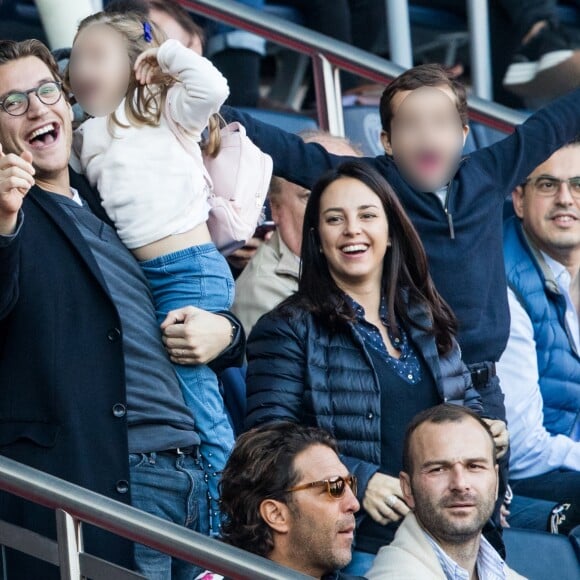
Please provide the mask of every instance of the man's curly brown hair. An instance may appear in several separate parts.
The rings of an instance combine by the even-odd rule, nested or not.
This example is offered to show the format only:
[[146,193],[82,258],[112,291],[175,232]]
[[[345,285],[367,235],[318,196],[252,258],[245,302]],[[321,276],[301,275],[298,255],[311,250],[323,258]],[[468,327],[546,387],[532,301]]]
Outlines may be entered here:
[[285,491],[295,485],[302,475],[295,471],[294,460],[297,455],[314,445],[324,445],[338,453],[336,442],[330,434],[323,430],[315,427],[307,427],[287,422],[282,421],[263,425],[248,431],[239,437],[223,472],[220,485],[221,497],[221,509],[224,519],[222,530],[222,538],[224,542],[265,557],[269,555],[274,547],[272,531],[260,516],[260,504],[267,499],[273,499],[289,504],[289,494]]

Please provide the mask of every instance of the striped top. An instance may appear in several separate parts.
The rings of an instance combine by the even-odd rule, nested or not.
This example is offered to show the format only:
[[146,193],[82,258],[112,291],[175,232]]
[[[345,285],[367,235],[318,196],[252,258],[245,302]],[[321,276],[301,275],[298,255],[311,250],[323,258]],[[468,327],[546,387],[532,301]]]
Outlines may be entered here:
[[[505,562],[487,540],[481,534],[480,546],[476,562],[477,572],[479,580],[506,580]],[[453,559],[449,557],[446,553],[428,533],[424,532],[427,539],[432,546],[440,563],[447,580],[470,580],[470,576],[467,570],[458,565]]]

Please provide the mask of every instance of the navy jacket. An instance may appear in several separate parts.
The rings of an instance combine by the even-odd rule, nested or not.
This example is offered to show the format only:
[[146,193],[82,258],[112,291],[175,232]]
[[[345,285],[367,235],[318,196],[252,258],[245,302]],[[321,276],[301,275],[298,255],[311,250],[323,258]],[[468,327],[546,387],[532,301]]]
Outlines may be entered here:
[[578,353],[565,321],[566,305],[565,297],[561,293],[551,271],[540,256],[532,250],[524,234],[520,220],[515,216],[506,221],[504,228],[504,246],[508,283],[530,318],[534,329],[534,339],[536,346],[540,388],[544,404],[544,426],[553,435],[563,434],[569,436],[578,431],[580,422],[580,353]]
[[[126,417],[114,411],[116,403],[126,406],[124,359],[119,316],[92,253],[76,227],[56,202],[32,188],[24,200],[22,229],[13,243],[0,249],[0,454],[125,503],[130,503],[128,450]],[[18,500],[11,496],[0,493],[0,518],[54,537],[55,527],[53,512]],[[126,566],[132,567],[132,543],[85,526],[84,533],[87,551]],[[10,554],[9,569],[18,578],[59,578],[57,569],[18,554]],[[71,173],[71,183],[99,217],[106,219],[97,197],[82,177]]]
[[[467,364],[485,361],[497,361],[505,347],[509,333],[509,320],[502,246],[502,212],[504,199],[535,167],[546,159],[556,150],[580,133],[580,89],[534,114],[509,137],[490,147],[476,151],[464,159],[450,183],[445,207],[434,194],[415,191],[404,181],[392,159],[384,155],[365,160],[380,172],[394,188],[420,235],[428,255],[431,274],[438,290],[455,312],[460,324],[458,340]],[[336,166],[347,158],[329,154],[317,143],[304,144],[299,137],[253,119],[250,115],[225,107],[222,113],[228,121],[240,121],[246,128],[248,136],[274,160],[274,174],[308,188],[329,168]]]
[[[333,332],[311,313],[294,309],[290,313],[277,309],[261,317],[248,338],[247,356],[248,360],[247,383],[248,402],[246,428],[274,420],[288,420],[321,427],[331,432],[338,442],[346,465],[359,479],[359,496],[363,496],[369,480],[379,468],[381,457],[381,389],[372,359],[356,330],[351,324]],[[443,358],[438,355],[434,338],[427,332],[411,326],[407,330],[411,339],[424,358],[434,378],[441,400],[467,406],[492,418],[504,418],[503,395],[499,387],[483,390],[484,400],[472,386],[470,373],[462,362],[458,345]],[[428,320],[422,308],[415,306],[408,311],[411,318],[424,326]]]

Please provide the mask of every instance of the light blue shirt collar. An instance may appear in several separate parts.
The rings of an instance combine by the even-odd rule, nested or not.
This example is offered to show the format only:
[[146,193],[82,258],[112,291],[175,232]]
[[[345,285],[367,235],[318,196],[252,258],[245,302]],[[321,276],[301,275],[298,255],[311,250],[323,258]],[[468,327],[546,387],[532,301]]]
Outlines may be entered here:
[[570,292],[571,276],[565,266],[541,250],[541,255],[552,272],[560,290],[566,301],[566,323],[570,334],[574,342],[577,352],[580,352],[580,330],[579,315],[574,306]]
[[[482,534],[480,541],[480,545],[476,563],[479,580],[506,580],[505,562]],[[461,567],[448,555],[428,533],[424,531],[425,536],[433,548],[441,565],[443,572],[448,580],[471,580],[468,571]]]

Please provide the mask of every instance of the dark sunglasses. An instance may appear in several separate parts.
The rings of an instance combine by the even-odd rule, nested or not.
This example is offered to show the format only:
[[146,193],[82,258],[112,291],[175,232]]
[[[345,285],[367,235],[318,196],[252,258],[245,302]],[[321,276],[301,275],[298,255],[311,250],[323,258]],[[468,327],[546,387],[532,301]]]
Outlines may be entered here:
[[293,492],[307,489],[315,487],[326,487],[326,490],[330,497],[334,499],[339,499],[344,496],[347,486],[351,488],[352,492],[356,497],[357,489],[357,480],[356,476],[350,474],[344,477],[338,476],[334,478],[298,485],[286,490],[288,492]]

